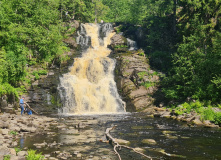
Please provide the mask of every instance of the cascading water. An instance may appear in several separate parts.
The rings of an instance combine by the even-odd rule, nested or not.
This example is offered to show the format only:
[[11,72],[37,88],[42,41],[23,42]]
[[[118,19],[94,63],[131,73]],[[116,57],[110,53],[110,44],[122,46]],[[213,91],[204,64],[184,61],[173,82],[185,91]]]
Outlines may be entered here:
[[128,46],[130,51],[133,50],[137,50],[138,49],[136,41],[130,40],[132,39],[127,38],[127,46]]
[[115,65],[115,60],[107,57],[111,51],[107,47],[110,43],[110,38],[116,33],[110,32],[113,27],[109,24],[104,24],[100,26],[99,24],[84,24],[81,26],[81,30],[78,34],[77,42],[81,45],[81,47],[84,51],[81,58],[75,58],[73,66],[70,68],[70,72],[60,77],[60,85],[58,86],[62,107],[58,112],[65,114],[105,113],[120,112],[125,112],[125,103],[121,99],[117,91],[116,82],[115,84],[113,72]]

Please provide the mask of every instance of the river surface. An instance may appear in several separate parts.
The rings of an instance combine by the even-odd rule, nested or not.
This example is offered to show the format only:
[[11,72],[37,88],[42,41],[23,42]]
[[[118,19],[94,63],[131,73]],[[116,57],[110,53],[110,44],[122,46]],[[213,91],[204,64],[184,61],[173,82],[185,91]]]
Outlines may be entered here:
[[[130,147],[144,149],[144,154],[150,156],[155,160],[177,160],[181,159],[198,160],[217,160],[221,159],[221,130],[219,129],[198,127],[191,127],[186,124],[188,123],[180,122],[175,120],[163,118],[152,118],[145,114],[137,113],[124,113],[126,114],[94,115],[85,115],[79,116],[75,115],[62,117],[58,117],[61,124],[65,124],[66,127],[54,129],[47,134],[39,134],[27,135],[20,139],[20,148],[29,148],[36,149],[33,144],[45,142],[49,144],[55,142],[60,143],[60,147],[45,147],[37,150],[45,154],[49,154],[55,151],[65,151],[70,153],[74,156],[68,159],[84,159],[97,160],[101,159],[110,160],[116,160],[118,159],[113,150],[113,146],[108,143],[106,143],[99,141],[104,137],[105,129],[117,125],[115,129],[110,132],[112,137],[126,140],[130,142]],[[123,148],[118,152],[121,156],[122,160],[137,160],[148,159],[128,149]],[[152,139],[156,141],[154,145],[142,143],[142,139]],[[75,126],[80,123],[83,127],[77,130]],[[81,158],[77,158],[77,154],[81,153]]]

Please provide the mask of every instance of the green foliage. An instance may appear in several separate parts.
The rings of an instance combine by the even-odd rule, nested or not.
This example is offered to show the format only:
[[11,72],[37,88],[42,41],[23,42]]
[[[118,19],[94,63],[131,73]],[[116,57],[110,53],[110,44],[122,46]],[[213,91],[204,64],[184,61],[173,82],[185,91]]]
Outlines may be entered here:
[[155,82],[151,82],[147,81],[142,83],[141,84],[141,85],[146,87],[147,88],[157,85],[156,84]]
[[214,115],[215,115],[214,111],[210,108],[206,108],[206,110],[205,108],[201,114],[201,118],[205,120],[215,121],[214,120]]
[[4,159],[2,160],[10,160],[10,155],[4,155]]
[[181,115],[185,113],[195,112],[199,114],[200,115],[202,120],[209,120],[215,123],[216,124],[221,125],[221,112],[215,112],[213,109],[213,107],[217,107],[220,105],[216,106],[212,106],[208,103],[197,101],[193,102],[188,102],[190,103],[184,102],[185,103],[178,105],[180,106],[170,106],[171,109],[174,109],[176,114]]
[[47,75],[47,70],[39,70],[38,73],[40,75]]
[[136,74],[139,76],[140,80],[141,80],[145,77],[143,76],[148,76],[149,75],[148,72],[142,71],[144,72],[140,72]]
[[14,148],[16,152],[16,154],[22,150],[21,148],[17,147]]
[[10,131],[9,134],[12,135],[16,135],[19,134],[15,131]]
[[[83,4],[81,0],[76,0],[52,1],[44,0],[40,1],[26,0],[19,1],[15,0],[2,0],[0,3],[1,7],[0,8],[0,95],[13,93],[18,97],[17,89],[19,86],[21,81],[24,81],[26,76],[28,75],[27,67],[33,65],[44,63],[49,65],[56,59],[63,59],[62,53],[68,50],[67,46],[62,41],[66,32],[67,28],[63,27],[66,21],[74,16],[81,15],[81,13],[76,13],[81,9]],[[39,75],[45,75],[45,71],[35,73],[35,78],[39,80]],[[76,28],[71,28],[70,31],[74,32]],[[77,5],[82,4],[81,7]],[[91,13],[95,11],[90,10]],[[87,3],[85,0],[83,3]],[[74,9],[77,12],[73,12]]]
[[126,45],[116,45],[113,47],[117,49],[120,48],[128,48],[128,46]]
[[26,156],[27,160],[43,160],[44,158],[44,156],[40,153],[38,153],[37,155],[36,150],[28,150],[28,155]]
[[221,112],[216,112],[214,116],[214,123],[221,126]]
[[[221,71],[220,69],[221,65],[220,61],[221,55],[220,41],[221,37],[220,26],[220,16],[218,16],[221,12],[220,6],[221,2],[219,1],[214,1],[210,0],[206,2],[204,1],[193,1],[183,0],[178,2],[178,6],[180,6],[178,14],[179,22],[177,25],[178,30],[179,42],[177,45],[178,46],[177,53],[172,56],[173,60],[173,65],[169,75],[164,81],[164,92],[170,100],[171,99],[182,101],[188,97],[195,99],[211,101],[213,103],[220,103],[221,89]],[[170,95],[171,92],[175,93],[177,95]]]
[[146,53],[143,52],[139,53],[139,56],[144,56],[145,54]]
[[32,75],[35,76],[35,80],[36,80],[40,79],[40,75],[47,75],[47,71],[45,70],[36,70],[38,71],[34,71],[33,70]]

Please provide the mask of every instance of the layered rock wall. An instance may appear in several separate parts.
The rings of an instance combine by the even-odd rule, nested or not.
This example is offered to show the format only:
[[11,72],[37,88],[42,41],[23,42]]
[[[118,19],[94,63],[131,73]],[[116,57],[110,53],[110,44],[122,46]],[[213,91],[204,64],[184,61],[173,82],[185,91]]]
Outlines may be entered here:
[[[120,35],[115,35],[112,39],[112,43],[110,48],[113,50],[113,57],[116,58],[117,62],[115,70],[115,79],[117,84],[118,90],[122,97],[122,98],[126,103],[126,110],[130,112],[139,111],[152,112],[153,110],[155,99],[151,96],[157,91],[157,83],[159,82],[159,78],[160,74],[150,69],[149,65],[148,60],[145,56],[144,52],[142,49],[135,51],[129,51],[127,47],[125,47],[125,38]],[[117,46],[122,46],[122,48],[116,47]]]

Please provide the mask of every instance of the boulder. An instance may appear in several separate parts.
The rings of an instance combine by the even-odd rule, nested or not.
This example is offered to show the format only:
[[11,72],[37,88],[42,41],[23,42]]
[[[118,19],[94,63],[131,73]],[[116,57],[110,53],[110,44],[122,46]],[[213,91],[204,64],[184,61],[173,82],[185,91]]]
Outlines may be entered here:
[[0,146],[0,156],[9,155],[10,153],[10,149],[7,147],[3,145],[4,146]]
[[29,154],[28,153],[27,151],[20,151],[16,154],[20,157],[24,157]]
[[153,145],[157,144],[155,140],[153,139],[143,139],[141,142],[145,144],[148,144]]
[[135,149],[134,147],[135,151],[143,153],[145,152],[145,149],[140,148],[136,147]]
[[14,155],[10,155],[10,160],[22,160],[24,158],[21,157],[20,159],[18,156]]
[[130,142],[126,140],[120,139],[116,139],[115,137],[115,141],[119,143],[121,145],[125,145],[129,146],[130,144]]
[[9,151],[10,149],[10,154],[16,156],[16,152],[14,148],[10,148]]
[[3,135],[8,135],[9,133],[9,129],[0,129],[0,133]]

